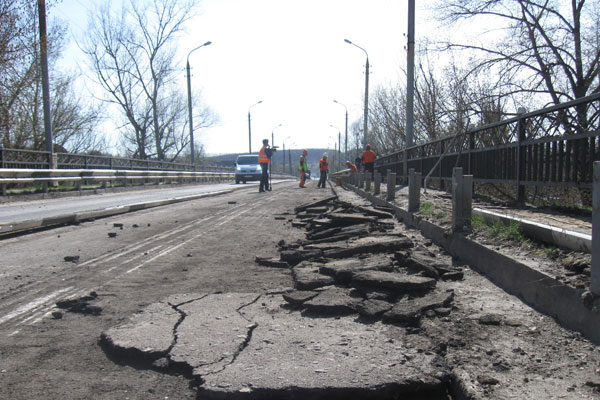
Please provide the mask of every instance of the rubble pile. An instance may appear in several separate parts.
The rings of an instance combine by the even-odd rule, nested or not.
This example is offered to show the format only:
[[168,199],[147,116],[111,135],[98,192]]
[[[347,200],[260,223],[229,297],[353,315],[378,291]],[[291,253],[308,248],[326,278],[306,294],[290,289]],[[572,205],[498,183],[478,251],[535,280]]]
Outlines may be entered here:
[[354,205],[340,200],[334,196],[315,202],[301,205],[295,209],[295,218],[288,221],[294,226],[306,230],[306,238],[293,243],[279,242],[279,259],[256,257],[258,265],[291,269],[295,290],[284,294],[283,297],[291,308],[302,310],[307,315],[325,315],[338,316],[358,313],[365,320],[378,320],[415,327],[419,325],[421,317],[427,313],[442,317],[450,313],[454,294],[452,290],[439,288],[438,280],[462,280],[463,274],[462,269],[452,265],[450,257],[431,251],[431,242],[419,244],[405,235],[389,209]]

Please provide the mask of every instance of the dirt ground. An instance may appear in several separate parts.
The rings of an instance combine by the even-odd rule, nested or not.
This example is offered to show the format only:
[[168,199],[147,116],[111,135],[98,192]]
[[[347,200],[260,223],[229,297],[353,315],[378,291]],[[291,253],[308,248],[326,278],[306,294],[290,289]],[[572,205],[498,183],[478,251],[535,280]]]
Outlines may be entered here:
[[[0,241],[3,256],[0,262],[0,399],[199,399],[190,379],[175,370],[160,371],[141,361],[111,358],[99,344],[101,332],[127,321],[131,315],[168,296],[180,293],[251,292],[264,293],[293,284],[289,270],[261,267],[254,263],[254,255],[278,257],[277,244],[280,240],[291,242],[304,238],[304,231],[291,226],[293,208],[299,204],[331,195],[330,190],[316,190],[316,181],[312,181],[307,189],[301,190],[293,183],[277,185],[272,193],[260,194],[254,188],[233,193],[35,233]],[[451,314],[443,317],[428,315],[419,329],[411,329],[411,334],[424,335],[435,345],[429,351],[436,352],[462,381],[462,393],[473,398],[523,399],[558,398],[581,399],[600,398],[600,348],[576,333],[563,329],[550,318],[538,313],[498,288],[483,277],[465,267],[465,279],[457,282],[443,282],[444,288],[453,289],[456,294]],[[57,301],[86,295],[96,293],[89,302],[92,307],[89,314],[56,308]],[[546,263],[532,250],[509,241],[497,245],[499,250],[518,254],[540,264]],[[440,257],[457,264],[414,230],[407,230],[405,234]],[[65,261],[66,256],[80,256],[76,262]],[[391,339],[398,326],[388,331]],[[349,194],[350,201],[362,201]],[[495,240],[482,235],[481,240]]]
[[[503,254],[511,256],[556,279],[570,286],[584,290],[589,290],[591,269],[591,254],[556,247],[522,235],[515,229],[511,232],[506,229],[495,229],[480,223],[472,225],[472,231],[468,236],[473,240],[483,244]],[[473,202],[473,207],[495,212],[504,215],[526,219],[559,228],[583,233],[591,235],[591,216],[576,213],[568,214],[547,208],[539,208],[531,206],[518,208],[483,198],[475,198]],[[451,195],[442,191],[429,189],[421,192],[421,205],[425,204],[417,214],[421,217],[439,226],[450,229],[452,210]],[[406,188],[398,192],[395,204],[406,209],[408,204],[408,192]]]

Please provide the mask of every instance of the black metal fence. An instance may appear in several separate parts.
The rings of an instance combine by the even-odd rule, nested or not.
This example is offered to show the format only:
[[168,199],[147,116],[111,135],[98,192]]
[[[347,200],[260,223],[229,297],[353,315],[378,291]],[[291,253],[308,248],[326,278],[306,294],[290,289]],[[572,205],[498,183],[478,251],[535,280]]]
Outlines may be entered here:
[[383,175],[389,168],[399,176],[406,176],[405,168],[421,172],[423,177],[431,173],[431,177],[446,180],[451,179],[453,167],[462,167],[465,174],[472,174],[474,182],[488,182],[516,185],[519,200],[523,199],[525,185],[552,185],[591,188],[593,176],[593,161],[600,160],[600,93],[537,111],[523,113],[507,120],[472,129],[467,132],[411,147],[402,151],[379,157],[375,166]]
[[[108,156],[76,154],[66,153],[55,153],[56,161],[56,168],[63,169],[106,169],[137,170],[159,170],[182,171],[193,171],[194,167],[190,164],[178,163],[155,160],[146,160]],[[0,168],[49,169],[52,164],[50,152],[40,151],[13,149],[9,149],[0,147]],[[233,171],[232,167],[212,166],[203,166],[196,166],[196,170],[208,172],[220,172]]]

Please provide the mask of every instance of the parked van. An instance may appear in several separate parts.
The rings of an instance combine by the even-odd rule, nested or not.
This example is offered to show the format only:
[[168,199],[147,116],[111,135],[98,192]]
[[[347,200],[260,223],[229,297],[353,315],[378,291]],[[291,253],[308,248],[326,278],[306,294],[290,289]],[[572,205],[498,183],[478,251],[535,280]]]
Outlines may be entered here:
[[243,181],[244,185],[247,181],[260,181],[262,173],[262,169],[258,161],[258,155],[254,154],[246,154],[242,155],[238,155],[235,166],[235,179],[236,185]]

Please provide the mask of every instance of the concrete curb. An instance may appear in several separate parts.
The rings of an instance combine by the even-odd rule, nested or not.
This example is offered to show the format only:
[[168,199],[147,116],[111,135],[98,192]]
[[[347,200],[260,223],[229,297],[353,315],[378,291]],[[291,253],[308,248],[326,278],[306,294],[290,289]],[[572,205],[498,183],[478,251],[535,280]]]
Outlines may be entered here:
[[517,217],[477,208],[473,208],[473,216],[478,215],[484,218],[488,222],[500,222],[508,226],[512,220],[520,223],[520,229],[525,235],[537,238],[543,242],[553,244],[560,247],[572,250],[591,253],[592,247],[592,236],[581,232],[573,231]]
[[132,204],[120,207],[114,207],[103,209],[56,216],[42,219],[30,220],[6,224],[0,224],[0,235],[4,235],[26,230],[39,229],[52,226],[76,223],[91,219],[107,217],[150,208],[187,201],[216,196],[231,193],[235,190],[230,189],[221,191],[207,193],[196,195],[177,197],[171,199],[137,203]]
[[361,190],[344,184],[344,188],[351,190],[379,206],[389,207],[394,210],[398,219],[408,225],[421,231],[424,237],[430,239],[450,253],[464,261],[473,269],[489,278],[492,282],[507,292],[518,297],[530,306],[540,312],[556,319],[562,326],[579,332],[596,344],[600,344],[600,313],[587,308],[583,303],[581,296],[583,290],[570,287],[518,261],[494,251],[459,234],[449,232],[438,226],[383,200]]

